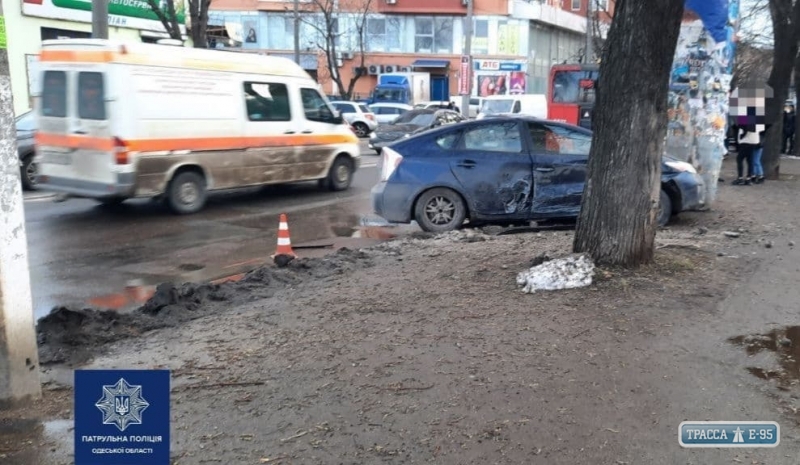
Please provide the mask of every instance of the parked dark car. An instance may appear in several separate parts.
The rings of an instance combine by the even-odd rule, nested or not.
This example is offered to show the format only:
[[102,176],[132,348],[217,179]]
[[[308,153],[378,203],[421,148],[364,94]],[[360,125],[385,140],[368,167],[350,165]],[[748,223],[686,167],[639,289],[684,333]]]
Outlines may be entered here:
[[34,112],[30,111],[19,116],[15,119],[16,124],[17,142],[23,188],[27,190],[31,190],[35,189],[36,183],[35,179],[36,171],[36,164],[33,162],[35,154],[35,143],[34,138],[36,131],[36,121]]
[[390,123],[380,125],[370,136],[369,147],[380,154],[382,149],[388,145],[396,141],[427,130],[437,127],[461,122],[466,120],[463,116],[455,111],[449,110],[439,110],[432,108],[427,108],[423,109],[416,109],[408,111]]
[[[448,127],[435,129],[400,141],[384,149],[380,181],[372,190],[373,210],[391,223],[409,223],[414,219],[424,231],[441,232],[457,229],[467,219],[472,223],[504,222],[509,223],[576,218],[580,209],[592,132],[580,127],[524,116],[515,116],[471,121]],[[703,204],[704,181],[690,164],[664,157],[658,223],[663,226],[677,213],[699,207]]]

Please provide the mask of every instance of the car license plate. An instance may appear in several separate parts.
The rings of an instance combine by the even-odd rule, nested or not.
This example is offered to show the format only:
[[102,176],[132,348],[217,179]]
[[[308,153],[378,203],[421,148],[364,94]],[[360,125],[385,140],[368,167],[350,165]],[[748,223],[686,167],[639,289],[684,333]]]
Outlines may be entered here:
[[68,165],[72,165],[72,158],[71,154],[59,153],[47,153],[43,158],[43,163],[47,164]]

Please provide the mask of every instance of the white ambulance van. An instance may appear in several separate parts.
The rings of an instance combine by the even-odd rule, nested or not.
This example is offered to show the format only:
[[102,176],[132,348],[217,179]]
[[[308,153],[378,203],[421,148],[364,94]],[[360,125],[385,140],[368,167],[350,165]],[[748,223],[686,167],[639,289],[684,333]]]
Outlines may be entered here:
[[38,180],[41,189],[97,200],[102,203],[118,203],[134,197],[162,197],[173,211],[181,215],[201,211],[211,190],[317,180],[321,186],[334,190],[348,189],[360,161],[358,139],[318,89],[318,85],[300,66],[288,59],[254,54],[140,43],[124,43],[95,39],[45,40],[40,56],[40,88],[35,94],[35,110],[38,120],[37,146]]
[[488,116],[500,114],[520,114],[546,119],[548,115],[548,108],[546,95],[542,94],[518,94],[514,95],[493,95],[485,97],[482,102],[477,119],[481,119]]

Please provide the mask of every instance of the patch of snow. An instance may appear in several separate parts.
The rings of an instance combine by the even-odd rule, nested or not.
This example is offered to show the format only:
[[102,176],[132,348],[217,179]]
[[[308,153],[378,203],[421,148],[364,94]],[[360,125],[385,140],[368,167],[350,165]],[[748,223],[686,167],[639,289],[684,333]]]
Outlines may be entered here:
[[562,258],[552,259],[518,274],[516,283],[524,288],[521,290],[525,293],[534,293],[538,290],[556,290],[577,288],[591,285],[594,276],[595,266],[591,258],[586,254],[575,254]]

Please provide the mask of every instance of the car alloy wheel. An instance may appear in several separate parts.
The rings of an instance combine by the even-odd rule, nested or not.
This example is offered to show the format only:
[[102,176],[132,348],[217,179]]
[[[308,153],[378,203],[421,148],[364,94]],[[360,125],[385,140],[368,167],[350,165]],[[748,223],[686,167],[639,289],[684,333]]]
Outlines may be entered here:
[[448,188],[433,188],[423,193],[418,199],[414,208],[414,218],[422,229],[427,232],[441,233],[457,229],[462,225],[466,217],[466,207],[463,198],[456,192]]
[[448,199],[442,196],[438,196],[431,199],[427,204],[425,208],[425,213],[428,219],[435,225],[445,225],[452,222],[455,212],[455,205]]
[[355,133],[358,137],[365,137],[368,135],[369,131],[368,127],[363,123],[355,123],[353,126]]

